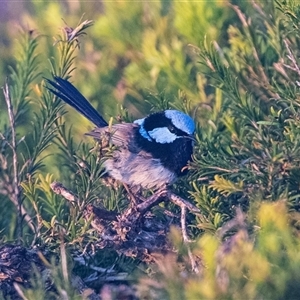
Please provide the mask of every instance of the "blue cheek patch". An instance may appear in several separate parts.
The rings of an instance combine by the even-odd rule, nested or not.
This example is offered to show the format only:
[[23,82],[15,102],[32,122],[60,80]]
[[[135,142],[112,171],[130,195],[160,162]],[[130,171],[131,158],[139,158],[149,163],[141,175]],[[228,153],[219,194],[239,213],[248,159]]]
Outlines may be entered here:
[[148,133],[144,128],[143,125],[145,118],[141,119],[138,119],[133,122],[134,124],[138,124],[140,126],[139,131],[142,137],[146,138],[147,140],[151,142],[152,140]]
[[165,112],[165,116],[171,120],[174,126],[188,134],[192,135],[195,131],[195,124],[192,118],[189,116],[179,111],[175,110],[166,110]]

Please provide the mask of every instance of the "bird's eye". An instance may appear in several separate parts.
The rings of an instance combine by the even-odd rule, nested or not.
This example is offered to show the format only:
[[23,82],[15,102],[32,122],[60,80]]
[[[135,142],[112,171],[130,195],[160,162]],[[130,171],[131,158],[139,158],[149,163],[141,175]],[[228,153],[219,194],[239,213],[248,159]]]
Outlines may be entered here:
[[173,125],[169,125],[168,128],[171,133],[175,133],[176,129]]

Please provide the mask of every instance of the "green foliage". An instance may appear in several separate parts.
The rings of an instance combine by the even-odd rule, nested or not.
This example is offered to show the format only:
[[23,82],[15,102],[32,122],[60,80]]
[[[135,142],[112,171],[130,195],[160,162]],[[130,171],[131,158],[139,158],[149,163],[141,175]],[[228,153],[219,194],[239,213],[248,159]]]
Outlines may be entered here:
[[[103,182],[102,157],[95,154],[103,149],[82,135],[88,131],[88,123],[64,105],[45,89],[42,77],[49,77],[51,73],[70,79],[109,121],[130,121],[149,112],[174,107],[185,111],[195,118],[198,126],[193,160],[189,166],[189,174],[174,185],[174,191],[184,197],[188,197],[201,209],[201,214],[187,217],[194,241],[191,252],[199,258],[198,275],[192,272],[189,264],[188,249],[181,245],[181,236],[173,229],[170,236],[180,254],[158,258],[157,263],[148,267],[149,277],[139,276],[137,287],[140,296],[152,299],[293,299],[297,297],[299,281],[299,254],[300,144],[299,92],[300,6],[296,1],[242,2],[239,6],[212,1],[182,3],[177,1],[139,2],[134,5],[127,1],[103,2],[102,6],[94,7],[82,1],[77,9],[73,2],[63,4],[33,1],[31,15],[24,15],[24,20],[41,34],[37,37],[35,31],[19,33],[18,48],[13,50],[15,61],[12,67],[0,66],[11,71],[8,82],[14,120],[1,109],[0,172],[0,208],[6,217],[0,219],[1,238],[5,241],[20,240],[26,245],[41,245],[56,253],[62,260],[50,264],[51,276],[58,294],[44,292],[44,280],[36,280],[31,290],[22,291],[27,298],[62,297],[67,294],[73,299],[79,297],[72,286],[70,273],[91,275],[90,271],[72,264],[66,266],[67,254],[90,252],[100,239],[83,214],[84,207],[91,203],[119,212],[129,204],[122,185],[108,186]],[[103,268],[131,273],[137,270],[138,261],[127,259],[110,249],[98,249],[89,262]],[[69,203],[62,197],[52,192],[51,185],[56,180],[63,182],[79,199]],[[77,23],[81,9],[94,17],[95,21],[80,21],[74,29],[67,25]],[[53,14],[59,20],[68,14],[66,24],[53,23]],[[52,18],[40,18],[40,11],[47,11]],[[60,25],[64,27],[58,37],[55,32]],[[54,42],[44,37],[45,33],[50,36],[55,35]],[[176,208],[167,204],[168,209],[176,213]]]
[[[25,209],[22,205],[23,198],[20,194],[19,187],[20,182],[25,179],[27,172],[27,168],[34,166],[37,155],[34,155],[32,160],[29,161],[23,151],[18,151],[22,146],[27,147],[25,136],[21,138],[17,137],[17,131],[21,126],[24,120],[21,118],[28,110],[29,103],[30,87],[38,75],[38,64],[36,52],[37,40],[27,33],[24,33],[20,45],[19,59],[17,60],[16,69],[11,69],[11,75],[4,88],[4,94],[8,111],[10,127],[4,127],[3,133],[1,133],[1,150],[0,154],[1,158],[0,180],[1,194],[7,196],[1,204],[5,208],[9,200],[24,213]],[[23,225],[19,222],[6,224],[7,220],[4,220],[4,227],[11,233],[16,229],[20,238]],[[12,216],[12,211],[8,211],[8,215]],[[13,82],[8,86],[9,81]]]
[[[206,73],[210,76],[209,83],[215,87],[215,91],[221,90],[221,100],[212,95],[217,103],[222,102],[221,111],[217,110],[212,116],[217,114],[219,118],[212,118],[207,124],[209,135],[200,132],[198,150],[195,154],[195,159],[191,167],[196,171],[194,185],[198,191],[205,180],[212,189],[212,199],[216,198],[214,208],[218,213],[222,213],[222,219],[226,220],[228,216],[232,216],[236,205],[240,205],[246,210],[251,202],[259,201],[263,199],[270,200],[287,199],[291,209],[298,209],[299,189],[299,178],[297,174],[299,169],[298,137],[298,84],[295,76],[297,72],[298,35],[290,31],[289,19],[283,20],[283,16],[272,8],[268,8],[275,14],[270,19],[265,17],[267,13],[256,7],[258,13],[252,19],[251,23],[238,7],[234,7],[242,25],[241,30],[234,26],[229,27],[229,48],[214,50],[215,44],[208,45],[205,41],[199,49],[202,64],[207,66]],[[209,197],[201,197],[198,192],[198,202],[200,207],[208,207],[207,201],[211,201]],[[211,223],[215,224],[214,216],[210,216]],[[219,205],[225,201],[228,205]],[[208,131],[203,126],[202,131]],[[219,191],[217,196],[213,191]],[[282,24],[278,27],[279,19]],[[284,21],[288,21],[283,27]]]
[[[216,235],[205,234],[195,243],[193,252],[200,257],[200,262],[203,267],[199,274],[195,274],[180,272],[176,258],[171,256],[164,258],[159,262],[156,276],[150,280],[141,279],[139,293],[144,297],[149,297],[153,299],[256,299],[261,297],[267,299],[296,299],[298,295],[300,257],[299,255],[300,247],[299,238],[295,236],[293,228],[289,225],[285,202],[281,201],[274,203],[263,203],[256,212],[257,233],[249,235],[247,231],[248,224],[237,215],[230,223],[234,220],[235,232],[225,243]],[[171,287],[170,283],[177,285]]]

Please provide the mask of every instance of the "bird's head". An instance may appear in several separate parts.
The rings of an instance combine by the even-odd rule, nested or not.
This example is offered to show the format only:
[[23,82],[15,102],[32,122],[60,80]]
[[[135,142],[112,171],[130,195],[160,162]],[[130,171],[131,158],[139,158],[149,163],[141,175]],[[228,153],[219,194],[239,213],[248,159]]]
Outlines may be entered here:
[[155,142],[161,144],[165,144],[174,142],[175,140],[185,138],[194,140],[193,136],[195,131],[195,124],[192,118],[186,114],[182,112],[175,110],[167,110],[158,112],[151,114],[144,118],[133,121],[140,126],[139,131],[142,137],[146,139],[151,142]]

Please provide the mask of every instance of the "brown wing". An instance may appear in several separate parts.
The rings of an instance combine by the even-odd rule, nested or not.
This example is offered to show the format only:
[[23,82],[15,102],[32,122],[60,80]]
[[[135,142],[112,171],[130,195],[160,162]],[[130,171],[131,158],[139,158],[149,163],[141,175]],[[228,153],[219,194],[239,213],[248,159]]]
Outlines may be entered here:
[[90,132],[85,135],[91,136],[96,139],[103,139],[103,137],[109,138],[112,143],[117,146],[123,147],[128,149],[132,152],[137,152],[140,150],[135,144],[134,139],[134,135],[139,125],[131,123],[122,123],[118,124],[115,124],[109,127],[96,128]]

